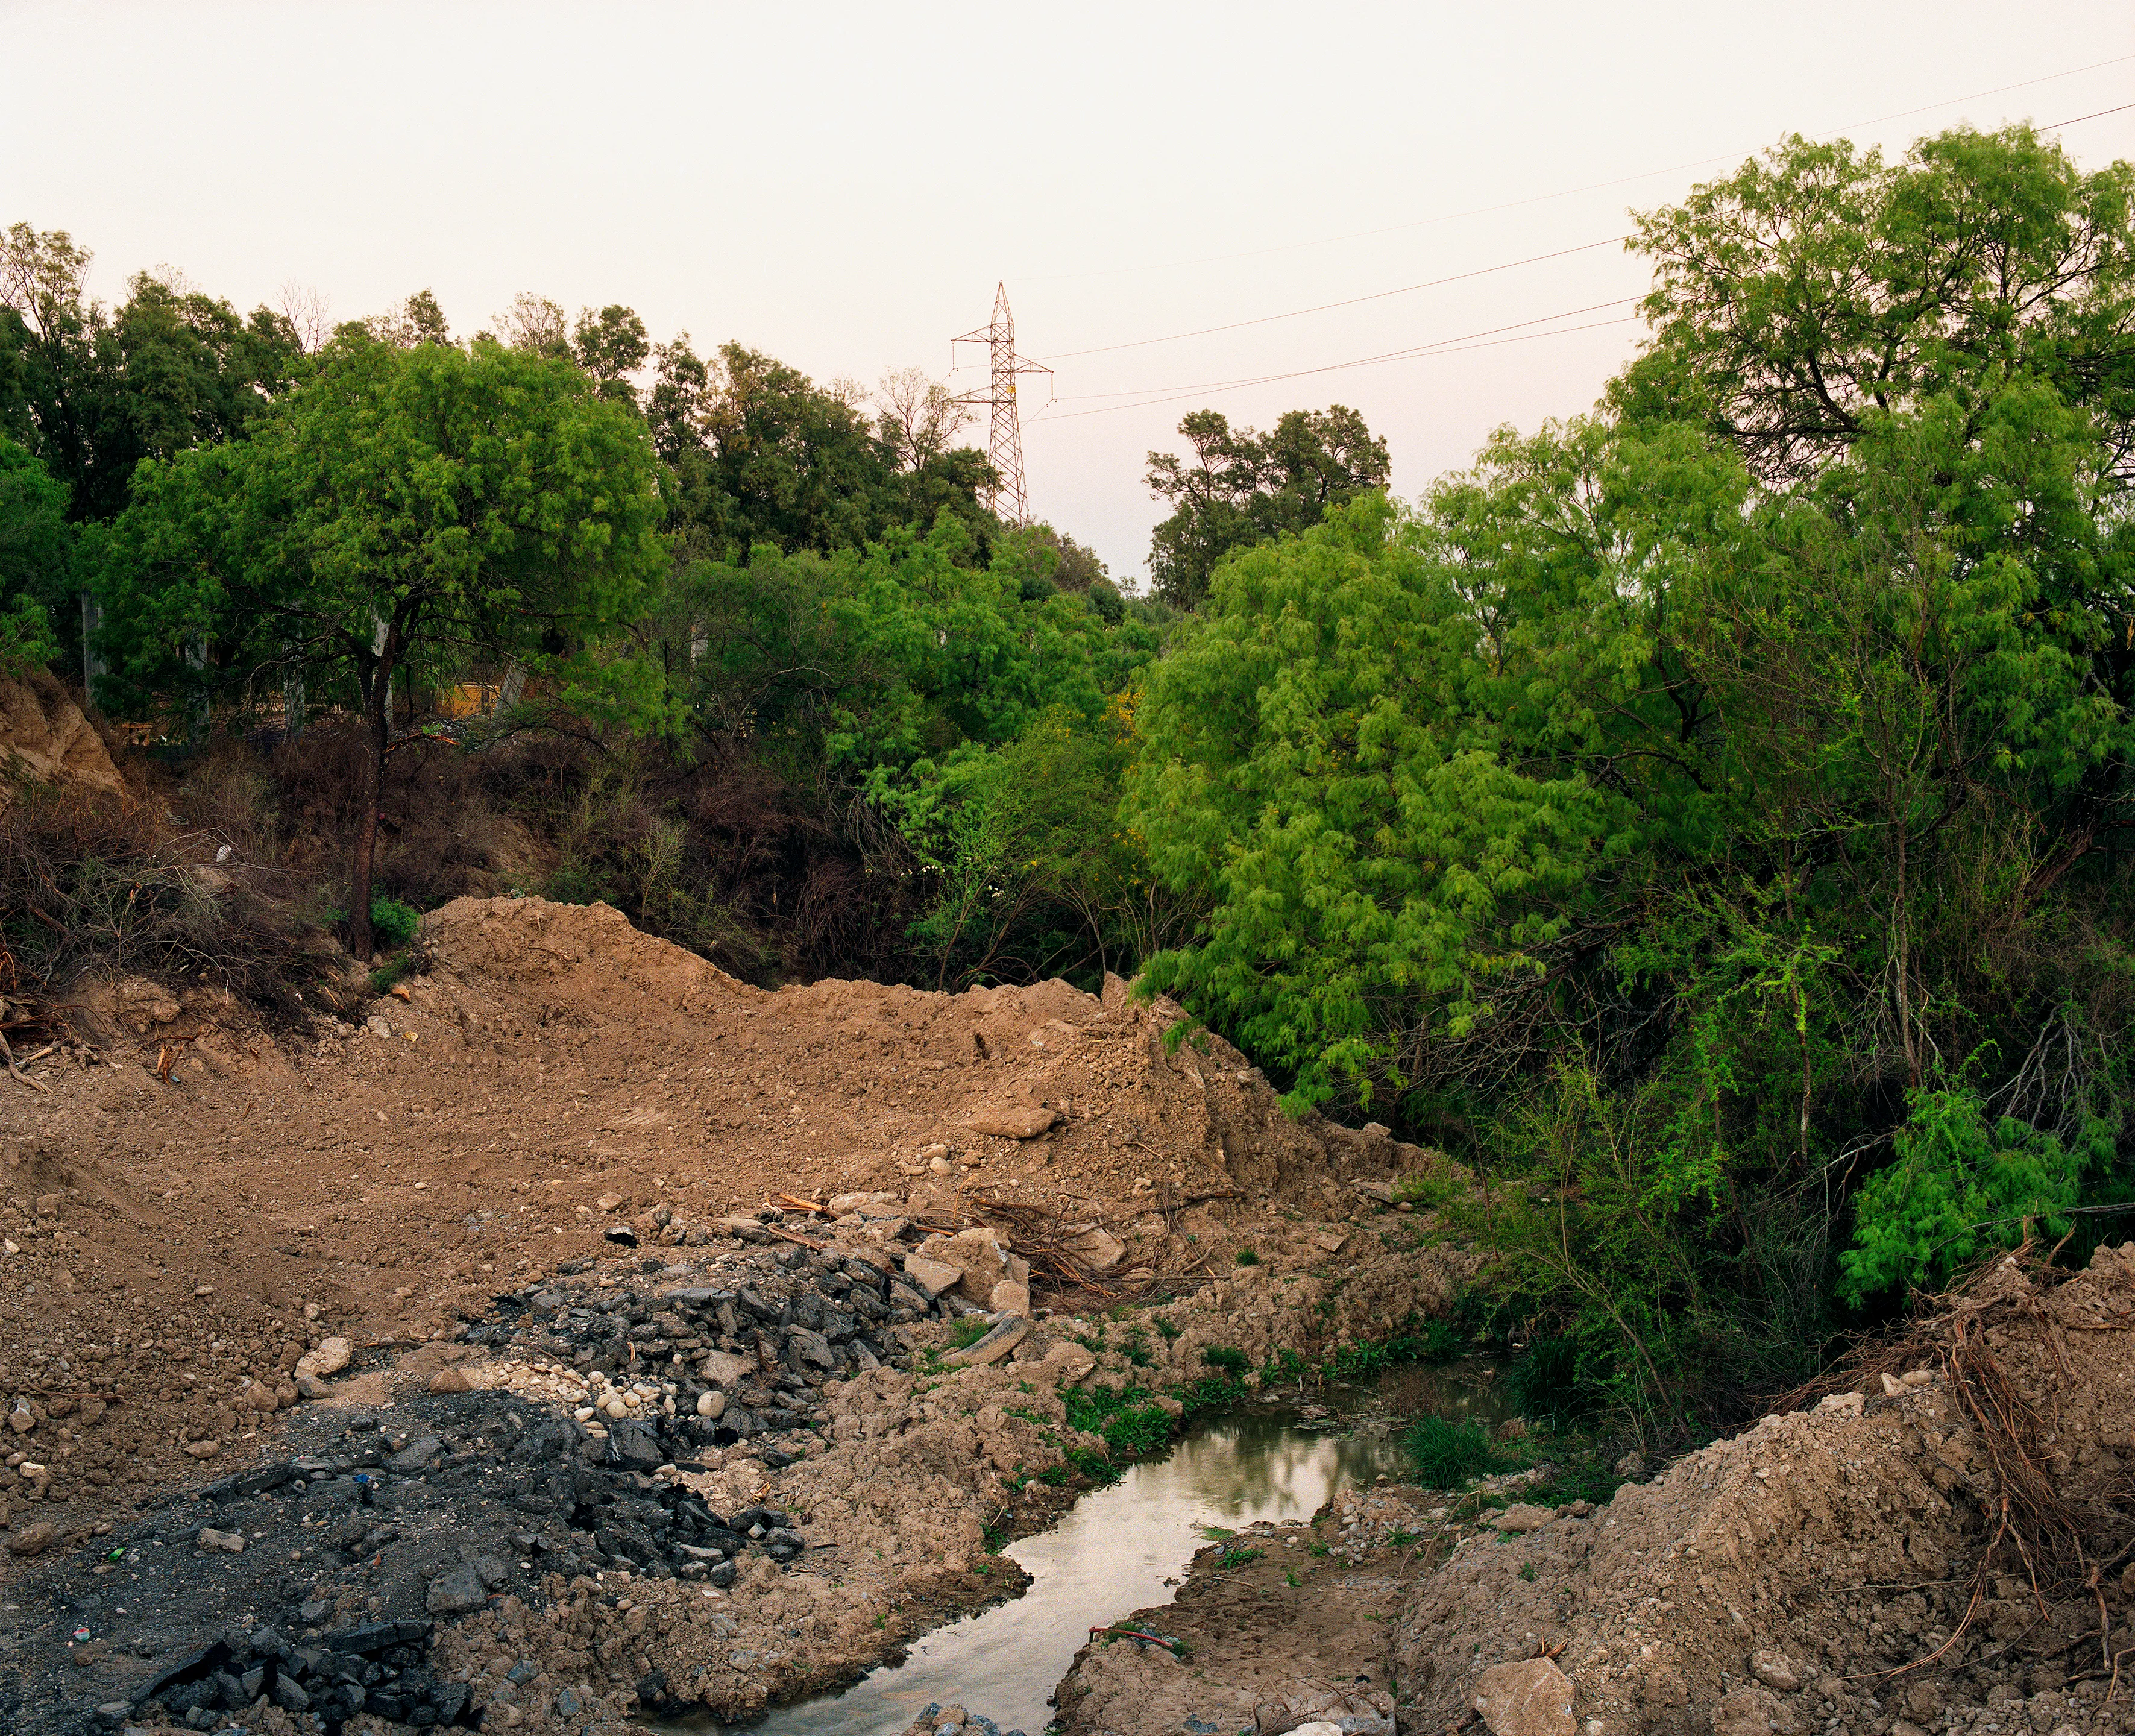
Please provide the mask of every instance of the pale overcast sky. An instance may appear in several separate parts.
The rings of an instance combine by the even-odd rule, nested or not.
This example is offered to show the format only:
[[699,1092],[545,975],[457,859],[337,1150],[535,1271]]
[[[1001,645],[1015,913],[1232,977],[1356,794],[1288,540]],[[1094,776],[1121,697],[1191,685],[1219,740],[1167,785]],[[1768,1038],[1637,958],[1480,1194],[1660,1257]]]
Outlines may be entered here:
[[[247,309],[293,280],[326,293],[338,318],[373,312],[427,285],[463,336],[530,288],[567,305],[629,303],[660,339],[686,329],[702,351],[733,336],[826,379],[917,363],[946,375],[951,336],[984,323],[1005,278],[1025,353],[1055,363],[1059,402],[1026,401],[1025,441],[1033,510],[1096,547],[1120,577],[1139,576],[1158,509],[1141,482],[1145,453],[1203,403],[1263,427],[1286,409],[1351,404],[1389,441],[1403,495],[1467,460],[1490,428],[1584,409],[1635,339],[1615,304],[1644,287],[1640,263],[1611,244],[1330,311],[1178,341],[1114,348],[1532,259],[1621,235],[1626,208],[1664,203],[1791,130],[1895,147],[1960,120],[2060,122],[2135,101],[2135,9],[2124,0],[1845,0],[1845,3],[1261,5],[777,5],[202,3],[0,3],[7,90],[0,140],[0,221],[68,230],[96,252],[95,291],[116,299],[133,270],[165,262]],[[1582,331],[1216,392],[1210,384],[1334,364],[1552,317]],[[2135,153],[2135,110],[2073,123],[2064,142],[2087,168]]]

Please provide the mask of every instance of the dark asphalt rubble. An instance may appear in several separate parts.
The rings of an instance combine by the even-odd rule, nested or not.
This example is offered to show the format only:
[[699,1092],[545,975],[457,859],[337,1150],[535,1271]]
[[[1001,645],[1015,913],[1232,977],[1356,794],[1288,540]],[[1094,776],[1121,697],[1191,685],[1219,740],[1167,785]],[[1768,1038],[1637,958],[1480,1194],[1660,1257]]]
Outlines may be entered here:
[[312,1713],[330,1732],[360,1713],[369,1712],[416,1728],[475,1726],[467,1684],[438,1679],[425,1665],[433,1624],[427,1620],[366,1622],[296,1642],[271,1627],[218,1641],[161,1671],[136,1702],[108,1704],[99,1714],[107,1724],[154,1708],[189,1728],[211,1731],[225,1726],[221,1713],[244,1712],[265,1702],[293,1714]]
[[[808,1546],[786,1513],[764,1506],[722,1515],[665,1470],[748,1456],[779,1468],[816,1446],[825,1383],[884,1364],[911,1365],[900,1327],[974,1312],[953,1294],[930,1299],[881,1255],[810,1249],[747,1228],[671,1264],[651,1257],[588,1262],[502,1297],[464,1332],[470,1342],[611,1378],[599,1390],[632,1400],[626,1415],[581,1405],[577,1416],[501,1388],[414,1395],[375,1414],[307,1407],[289,1414],[290,1459],[225,1477],[97,1540],[98,1555],[76,1552],[42,1563],[22,1589],[22,1620],[54,1638],[12,1705],[0,1683],[0,1727],[42,1733],[110,1731],[157,1700],[177,1721],[209,1730],[263,1703],[315,1713],[328,1732],[363,1709],[419,1729],[466,1719],[465,1685],[434,1680],[425,1662],[430,1626],[514,1597],[539,1607],[588,1575],[618,1571],[730,1589],[744,1552],[788,1564]],[[93,1635],[80,1651],[56,1642],[75,1631]]]
[[[585,1376],[657,1382],[688,1437],[705,1446],[724,1447],[812,1425],[821,1419],[824,1384],[884,1366],[910,1367],[912,1356],[896,1328],[924,1321],[951,1320],[977,1310],[952,1293],[933,1298],[895,1269],[887,1257],[808,1248],[757,1233],[769,1246],[732,1245],[725,1251],[675,1265],[654,1259],[560,1271],[556,1279],[496,1297],[489,1314],[467,1328],[466,1341],[523,1356],[550,1358]],[[762,1456],[775,1467],[790,1461],[791,1448],[767,1442]],[[598,1413],[587,1420],[596,1431],[611,1425],[611,1419]]]
[[97,1541],[103,1574],[91,1574],[92,1555],[53,1562],[22,1588],[23,1618],[48,1634],[88,1632],[94,1649],[77,1658],[62,1654],[9,1712],[51,1711],[51,1720],[0,1722],[0,1728],[61,1731],[109,1729],[158,1701],[167,1714],[196,1729],[221,1729],[228,1714],[267,1703],[317,1714],[329,1733],[361,1710],[421,1729],[464,1719],[466,1685],[433,1679],[424,1661],[433,1623],[517,1597],[539,1605],[582,1576],[613,1569],[730,1588],[744,1552],[790,1562],[806,1545],[785,1511],[761,1505],[723,1516],[678,1482],[650,1474],[656,1467],[690,1462],[676,1419],[612,1423],[606,1436],[505,1392],[422,1396],[375,1417],[314,1429],[310,1449],[287,1461],[235,1474]]

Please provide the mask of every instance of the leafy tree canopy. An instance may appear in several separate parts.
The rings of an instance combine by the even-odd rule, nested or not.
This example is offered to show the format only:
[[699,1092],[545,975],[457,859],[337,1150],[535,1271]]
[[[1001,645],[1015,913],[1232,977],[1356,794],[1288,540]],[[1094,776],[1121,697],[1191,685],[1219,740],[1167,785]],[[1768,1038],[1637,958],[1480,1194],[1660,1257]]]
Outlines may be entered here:
[[370,860],[390,690],[395,672],[486,659],[550,668],[584,699],[596,647],[648,609],[666,572],[656,466],[637,417],[609,403],[575,366],[481,342],[470,351],[431,341],[409,349],[346,336],[324,355],[316,375],[266,412],[252,438],[143,465],[134,500],[108,540],[98,587],[107,612],[113,700],[241,692],[265,676],[301,671],[321,692],[348,694],[361,705],[371,737],[363,829],[351,873],[351,921],[359,955],[368,956]]
[[1729,177],[1698,188],[1681,206],[1641,215],[1634,246],[1655,261],[1655,284],[1644,307],[1653,334],[1644,354],[1612,388],[1611,400],[1624,413],[1690,418],[1732,443],[1759,476],[1776,481],[1800,475],[1850,446],[1873,417],[1944,399],[1976,418],[2002,389],[2034,380],[2096,418],[2116,489],[2135,479],[2135,250],[2129,239],[2135,166],[2119,162],[2088,176],[2026,126],[1989,135],[1962,128],[1921,142],[1899,163],[1839,140],[1825,145],[1795,138]]
[[303,346],[287,318],[264,307],[242,319],[229,303],[176,281],[143,273],[130,280],[128,300],[114,312],[85,293],[90,255],[63,231],[40,233],[17,223],[0,239],[0,351],[7,353],[16,434],[69,490],[70,516],[78,521],[109,520],[123,507],[134,466],[145,457],[166,457],[197,444],[235,438],[296,375]]
[[1265,435],[1249,428],[1232,431],[1224,414],[1209,409],[1190,413],[1179,425],[1191,449],[1190,457],[1152,452],[1148,456],[1147,486],[1175,510],[1153,533],[1150,573],[1155,593],[1181,609],[1199,607],[1218,563],[1231,551],[1285,534],[1295,534],[1319,522],[1326,509],[1385,486],[1390,471],[1385,441],[1372,436],[1358,412],[1337,404],[1325,412],[1289,412]]
[[64,612],[72,601],[73,529],[65,518],[66,489],[49,476],[28,449],[0,433],[0,671],[11,672],[52,656],[56,650],[51,618]]
[[685,335],[654,351],[655,380],[646,402],[656,447],[678,480],[671,526],[691,551],[730,560],[763,542],[791,552],[858,548],[900,523],[925,531],[946,513],[979,535],[974,550],[982,557],[993,521],[978,502],[993,475],[981,454],[945,444],[954,430],[946,405],[914,387],[901,410],[893,395],[871,417],[862,388],[819,386],[800,371],[735,342],[724,345],[709,362],[696,355]]

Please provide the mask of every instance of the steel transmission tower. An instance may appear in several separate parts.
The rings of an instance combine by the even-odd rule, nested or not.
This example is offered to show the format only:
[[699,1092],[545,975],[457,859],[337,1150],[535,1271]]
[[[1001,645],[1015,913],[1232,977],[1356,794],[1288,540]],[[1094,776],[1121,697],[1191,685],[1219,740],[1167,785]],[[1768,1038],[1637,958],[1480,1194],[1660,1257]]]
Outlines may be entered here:
[[1050,378],[1053,370],[1016,354],[1013,319],[1004,283],[999,285],[990,325],[957,336],[951,346],[968,342],[987,344],[990,353],[990,383],[986,388],[962,394],[956,402],[990,407],[989,459],[1000,481],[986,502],[990,510],[1019,525],[1029,523],[1029,505],[1020,437],[1017,375],[1043,373]]

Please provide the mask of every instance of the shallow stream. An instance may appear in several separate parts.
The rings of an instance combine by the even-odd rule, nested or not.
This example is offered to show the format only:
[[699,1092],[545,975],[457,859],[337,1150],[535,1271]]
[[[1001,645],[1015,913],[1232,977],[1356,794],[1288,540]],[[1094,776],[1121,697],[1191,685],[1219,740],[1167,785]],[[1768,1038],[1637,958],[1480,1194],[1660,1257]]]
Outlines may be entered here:
[[1363,1483],[1395,1468],[1399,1455],[1392,1434],[1339,1434],[1300,1426],[1293,1413],[1240,1413],[1206,1423],[1188,1435],[1163,1459],[1135,1463],[1117,1483],[1082,1497],[1053,1529],[1010,1545],[1005,1552],[1033,1576],[1024,1596],[937,1630],[913,1645],[903,1666],[880,1668],[845,1692],[777,1709],[758,1728],[764,1736],[896,1736],[932,1700],[948,1704],[966,1695],[968,1709],[1037,1736],[1053,1715],[1047,1701],[1092,1627],[1110,1625],[1137,1609],[1165,1602],[1209,1528],[1309,1517],[1343,1484]]
[[[1337,1388],[1343,1419],[1308,1423],[1290,1410],[1241,1410],[1201,1422],[1164,1458],[1135,1463],[1117,1482],[1082,1497],[1052,1529],[1013,1543],[1004,1551],[1033,1577],[1023,1596],[933,1631],[909,1647],[903,1664],[877,1669],[847,1690],[777,1708],[752,1729],[752,1736],[898,1736],[930,1702],[961,1703],[1009,1730],[1038,1736],[1053,1714],[1047,1701],[1092,1627],[1112,1625],[1135,1611],[1167,1603],[1209,1529],[1309,1518],[1342,1487],[1398,1472],[1405,1463],[1397,1441],[1402,1425],[1421,1413],[1499,1422],[1504,1407],[1487,1378],[1473,1371],[1412,1367],[1392,1370],[1368,1384]],[[655,1725],[669,1732],[724,1729],[707,1718]]]

